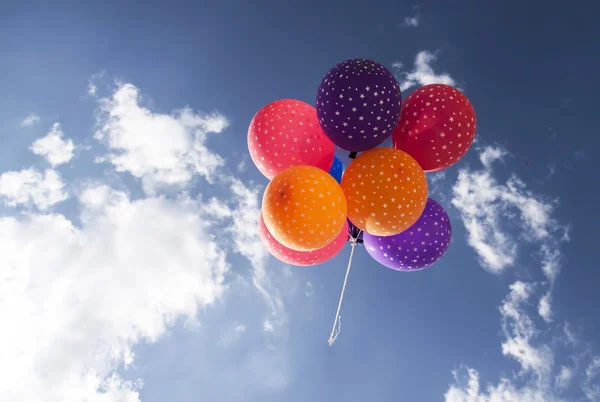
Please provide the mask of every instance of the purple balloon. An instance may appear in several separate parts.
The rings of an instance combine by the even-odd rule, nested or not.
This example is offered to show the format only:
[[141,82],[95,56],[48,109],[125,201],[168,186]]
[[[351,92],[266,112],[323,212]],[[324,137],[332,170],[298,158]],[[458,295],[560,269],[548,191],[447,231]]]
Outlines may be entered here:
[[[335,153],[335,157],[341,161],[344,166],[348,166],[360,153],[358,153],[353,159],[350,151],[345,150],[335,145],[334,149]],[[378,146],[379,147],[392,148],[393,146],[392,138],[388,137],[383,143]]]
[[391,269],[403,271],[413,271],[425,268],[438,261],[447,250],[451,239],[451,224],[447,213],[439,203],[429,198],[421,217],[408,229],[396,235],[388,236],[376,236],[364,233],[364,244],[368,252],[377,262]]
[[317,115],[322,129],[332,142],[341,148],[353,152],[358,152],[368,150],[378,146],[391,136],[399,120],[402,101],[401,91],[397,81],[391,72],[379,63],[366,59],[350,59],[334,66],[326,75],[319,86],[316,105]]

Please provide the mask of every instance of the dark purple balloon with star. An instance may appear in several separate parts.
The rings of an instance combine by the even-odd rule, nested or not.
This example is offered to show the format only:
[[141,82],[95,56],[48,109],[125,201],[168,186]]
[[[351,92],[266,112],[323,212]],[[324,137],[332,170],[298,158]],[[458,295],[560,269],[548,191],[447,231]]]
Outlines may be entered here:
[[429,198],[424,211],[419,219],[408,229],[396,235],[388,236],[376,236],[364,233],[364,244],[368,252],[377,262],[391,269],[402,271],[414,271],[423,269],[435,263],[441,258],[448,248],[451,240],[451,224],[447,213],[439,203]]
[[352,241],[352,239],[357,239],[357,243],[361,244],[364,242],[363,237],[364,232],[357,227],[347,218],[348,225],[348,229],[349,241]]
[[332,142],[341,148],[353,152],[359,152],[368,150],[378,146],[391,136],[399,120],[402,102],[401,91],[397,81],[391,72],[379,63],[366,59],[350,59],[336,65],[324,77],[318,89],[316,107],[318,119],[322,129]]

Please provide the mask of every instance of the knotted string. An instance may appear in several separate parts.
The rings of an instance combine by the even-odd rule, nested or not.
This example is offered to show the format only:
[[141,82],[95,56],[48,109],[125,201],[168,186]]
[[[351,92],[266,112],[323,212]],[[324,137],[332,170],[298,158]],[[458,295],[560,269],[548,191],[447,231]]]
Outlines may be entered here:
[[329,346],[333,345],[337,338],[341,330],[341,317],[340,312],[347,282],[352,263],[353,256],[355,248],[357,243],[357,239],[360,234],[360,230],[358,235],[352,239],[351,247],[351,251],[345,276],[336,314],[332,330],[328,342]]

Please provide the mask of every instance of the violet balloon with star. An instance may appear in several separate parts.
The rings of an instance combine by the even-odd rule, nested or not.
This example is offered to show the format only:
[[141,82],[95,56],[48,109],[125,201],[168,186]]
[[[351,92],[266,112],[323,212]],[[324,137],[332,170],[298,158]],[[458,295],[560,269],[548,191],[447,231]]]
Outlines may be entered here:
[[451,240],[451,224],[447,213],[439,203],[429,197],[425,208],[419,219],[408,229],[398,234],[390,236],[376,236],[365,233],[363,237],[365,246],[368,252],[377,262],[391,269],[402,271],[415,271],[423,269],[437,262],[444,254],[448,248]]
[[318,88],[316,104],[317,116],[322,129],[332,142],[340,148],[353,152],[361,152],[377,147],[391,136],[399,121],[402,103],[402,97],[399,85],[393,74],[382,65],[374,61],[366,59],[350,59],[336,65],[326,74]]

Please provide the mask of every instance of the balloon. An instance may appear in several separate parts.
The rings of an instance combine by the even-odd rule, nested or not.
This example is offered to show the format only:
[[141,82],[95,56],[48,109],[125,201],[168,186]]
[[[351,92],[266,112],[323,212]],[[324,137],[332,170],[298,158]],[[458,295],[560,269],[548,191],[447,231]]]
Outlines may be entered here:
[[323,79],[318,89],[316,106],[318,119],[326,135],[338,146],[349,151],[365,151],[378,146],[390,136],[398,123],[401,109],[402,99],[400,88],[393,74],[383,66],[377,62],[365,59],[351,59],[334,66]]
[[263,244],[274,257],[285,263],[298,266],[311,266],[321,264],[335,257],[343,248],[347,241],[348,224],[345,223],[343,229],[333,241],[320,249],[312,251],[297,251],[286,247],[280,243],[270,234],[261,214],[259,217],[259,234]]
[[402,271],[413,271],[425,268],[438,261],[448,249],[451,238],[451,224],[447,213],[439,203],[429,198],[424,211],[415,224],[404,232],[391,236],[376,236],[369,234],[364,234],[364,244],[369,254],[379,263],[389,268]]
[[334,156],[334,160],[330,170],[329,169],[329,174],[333,177],[335,178],[338,183],[342,183],[341,182],[343,171],[343,165],[341,161],[341,160]]
[[315,109],[306,103],[298,100],[284,99],[270,103],[258,111],[251,121],[248,132],[248,145],[251,157],[258,169],[269,179],[290,166],[299,165],[306,165],[318,167],[327,172],[331,168],[334,156],[334,145],[323,132],[318,122]]
[[390,236],[401,232],[414,224],[424,210],[427,199],[428,189],[425,174],[417,162],[408,154],[394,148],[376,148],[360,154],[347,168],[342,179],[342,187],[347,199],[349,219],[359,228],[371,234],[382,236]]
[[348,219],[347,218],[348,226],[348,230],[349,240],[356,238],[358,243],[363,243],[363,236],[364,232],[362,231],[357,227]]
[[283,171],[273,178],[265,190],[262,207],[265,224],[274,238],[283,245],[291,249],[299,251],[309,251],[321,249],[334,240],[339,234],[345,223],[347,215],[347,203],[341,186],[327,172],[313,166],[292,166]]
[[[341,161],[344,166],[348,166],[355,158],[359,153],[356,153],[353,158],[352,152],[346,150],[341,148],[336,145],[334,149],[335,157]],[[377,147],[384,147],[388,148],[393,147],[392,138],[388,137],[383,143]]]
[[447,168],[455,163],[464,156],[474,140],[476,127],[476,116],[472,105],[468,98],[458,90],[450,86],[441,84],[432,84],[420,88],[411,93],[405,100],[402,108],[401,119],[393,134],[393,146],[406,152],[416,159],[425,172],[434,172]]

